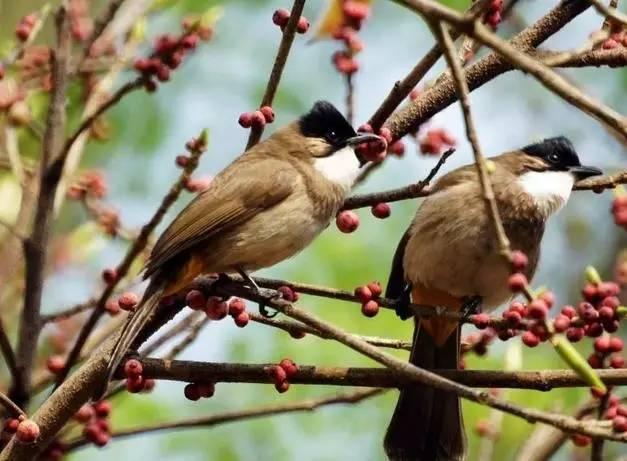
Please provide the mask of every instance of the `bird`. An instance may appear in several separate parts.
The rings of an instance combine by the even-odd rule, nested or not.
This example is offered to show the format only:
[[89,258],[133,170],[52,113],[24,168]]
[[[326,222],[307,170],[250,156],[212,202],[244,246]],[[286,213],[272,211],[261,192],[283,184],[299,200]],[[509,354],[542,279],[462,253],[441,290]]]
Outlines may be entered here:
[[214,178],[209,187],[194,198],[174,219],[157,240],[147,261],[143,276],[149,283],[137,307],[122,328],[111,354],[103,386],[94,395],[103,394],[116,369],[145,324],[164,298],[181,292],[199,275],[209,273],[230,274],[239,273],[252,288],[259,289],[248,273],[280,263],[304,249],[326,228],[339,209],[367,160],[356,147],[363,143],[381,141],[377,135],[366,133],[357,134],[345,117],[328,101],[317,101],[308,112],[296,120],[279,129],[265,140],[244,152]]
[[[513,298],[507,282],[512,271],[501,254],[483,195],[476,166],[472,164],[457,168],[442,176],[433,186],[428,197],[422,201],[411,224],[401,239],[394,255],[385,296],[397,300],[397,314],[403,319],[414,317],[414,332],[410,363],[425,369],[457,369],[459,360],[460,327],[457,322],[442,317],[416,318],[408,308],[408,302],[465,312],[475,309],[491,310]],[[567,203],[575,181],[603,173],[598,168],[582,165],[573,145],[565,136],[556,136],[490,158],[493,169],[489,176],[500,216],[512,249],[523,252],[529,258],[525,274],[530,281],[539,261],[541,243],[547,219]],[[391,461],[454,461],[466,459],[466,440],[458,395],[421,385],[413,385],[402,389],[384,439],[384,450]]]

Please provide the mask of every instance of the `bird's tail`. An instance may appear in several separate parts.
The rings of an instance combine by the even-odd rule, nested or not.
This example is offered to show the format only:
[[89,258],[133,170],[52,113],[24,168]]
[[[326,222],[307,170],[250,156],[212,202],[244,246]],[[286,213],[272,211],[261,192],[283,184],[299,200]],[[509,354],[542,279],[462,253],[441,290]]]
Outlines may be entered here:
[[106,372],[106,377],[94,394],[94,400],[100,399],[106,392],[109,383],[123,358],[159,304],[161,300],[164,289],[162,286],[153,287],[149,286],[140,302],[124,324],[121,330],[116,343],[112,351],[111,356]]
[[[456,394],[422,385],[411,385],[402,389],[393,415],[385,436],[384,447],[389,459],[393,461],[456,461],[465,459],[466,443],[459,398]],[[418,367],[432,370],[439,369],[454,369],[458,368],[460,329],[451,335],[441,346],[437,346],[432,336],[416,321],[410,362]]]

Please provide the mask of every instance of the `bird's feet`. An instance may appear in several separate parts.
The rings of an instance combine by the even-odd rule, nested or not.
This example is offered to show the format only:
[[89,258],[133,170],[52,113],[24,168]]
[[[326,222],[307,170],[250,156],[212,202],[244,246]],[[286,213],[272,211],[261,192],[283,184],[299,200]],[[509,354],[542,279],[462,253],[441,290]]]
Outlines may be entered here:
[[462,323],[468,320],[470,316],[481,312],[482,297],[476,295],[474,296],[470,296],[462,298],[461,315],[462,316],[461,321]]
[[270,318],[275,317],[279,312],[277,311],[270,312],[267,308],[267,303],[273,300],[281,298],[281,293],[275,290],[261,288],[243,269],[237,269],[237,271],[243,279],[245,284],[254,291],[256,296],[259,298],[258,304],[259,312],[263,317]]
[[405,285],[401,294],[395,303],[395,311],[398,317],[405,320],[413,316],[414,314],[412,310],[409,306],[411,302],[410,296],[412,287],[409,283]]

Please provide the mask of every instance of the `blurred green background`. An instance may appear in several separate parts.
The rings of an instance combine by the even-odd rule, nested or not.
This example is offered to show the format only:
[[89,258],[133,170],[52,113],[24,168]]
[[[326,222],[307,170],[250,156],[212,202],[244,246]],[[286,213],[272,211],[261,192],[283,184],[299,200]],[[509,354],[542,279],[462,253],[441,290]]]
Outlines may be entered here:
[[[147,32],[149,36],[178,31],[181,17],[217,4],[225,8],[213,41],[200,47],[167,84],[161,86],[155,95],[137,91],[110,112],[111,136],[107,142],[90,144],[83,165],[104,169],[110,186],[108,201],[119,210],[125,226],[137,228],[149,218],[178,172],[173,163],[186,141],[206,126],[211,132],[209,151],[203,158],[197,174],[215,174],[243,150],[248,133],[237,125],[238,114],[256,107],[261,98],[281,35],[270,19],[277,7],[289,7],[289,1],[232,1],[182,0],[150,17]],[[200,460],[383,460],[382,437],[397,396],[396,390],[354,406],[332,406],[307,414],[288,415],[203,429],[149,435],[126,440],[113,440],[104,450],[88,447],[71,456],[73,460],[145,459]],[[584,161],[609,171],[625,166],[625,150],[599,124],[541,87],[534,79],[512,71],[471,94],[478,132],[484,151],[490,155],[527,144],[537,138],[562,134],[571,138]],[[372,280],[386,281],[391,256],[418,203],[413,202],[394,203],[390,219],[374,219],[367,208],[360,211],[362,226],[352,235],[343,235],[333,225],[310,247],[295,258],[259,274],[348,289]],[[536,283],[552,287],[560,303],[576,302],[584,265],[593,263],[609,278],[617,251],[625,245],[625,233],[614,226],[609,211],[611,193],[576,192],[569,205],[549,224]],[[356,124],[362,123],[374,112],[395,81],[403,76],[434,42],[420,18],[387,1],[375,1],[373,15],[360,34],[367,47],[358,57],[362,68],[356,76]],[[349,366],[374,365],[371,361],[339,345],[313,337],[297,340],[282,332],[255,324],[241,329],[226,321],[210,324],[181,358],[210,361],[273,362],[287,356],[302,364]],[[262,403],[283,402],[332,393],[334,388],[294,385],[287,394],[278,395],[271,385],[219,384],[214,398],[192,403],[183,398],[183,385],[162,382],[151,395],[123,395],[115,399],[114,429],[244,408]],[[331,65],[331,55],[340,45],[327,41],[307,45],[307,37],[297,36],[274,105],[278,119],[266,129],[266,134],[307,110],[315,100],[325,98],[344,108],[344,82]],[[47,280],[44,310],[51,312],[85,299],[95,290],[101,268],[116,263],[125,250],[124,244],[101,237],[86,263],[69,267]],[[411,323],[399,321],[392,312],[382,312],[373,320],[361,316],[356,305],[305,297],[298,304],[354,333],[409,339]],[[520,350],[519,338],[493,346],[487,358],[468,357],[468,368],[502,369],[507,348],[523,369],[564,368],[549,345]],[[417,154],[410,140],[403,160],[392,158],[358,190],[373,191],[404,185],[423,177],[437,160]],[[595,97],[620,110],[626,103],[627,71],[605,68],[568,70],[563,73]],[[548,392],[510,391],[506,398],[538,408],[572,410],[587,397],[587,391],[567,389]],[[602,20],[594,11],[587,11],[546,44],[549,49],[579,48]],[[510,460],[534,428],[521,420],[505,415],[493,460]],[[435,127],[445,127],[459,139],[458,151],[447,163],[444,170],[472,161],[458,106],[451,106],[429,122]],[[42,5],[36,0],[0,0],[0,41],[10,37],[18,18]],[[515,19],[499,30],[509,35],[522,25],[533,21],[558,2],[522,1],[517,6]],[[478,459],[478,440],[472,430],[478,420],[488,418],[488,409],[464,403],[472,459]],[[67,228],[84,217],[69,203],[60,227]],[[311,20],[318,17],[325,2],[308,1],[304,13]],[[568,442],[555,459],[569,459],[577,450]],[[617,456],[621,448],[610,443],[606,459]],[[169,218],[190,199],[188,194],[178,203]],[[436,77],[444,65],[440,62],[428,77]],[[463,9],[468,1],[444,2]],[[93,1],[93,8],[100,9],[105,2]],[[50,40],[50,30],[41,40]],[[582,349],[589,353],[589,342]]]

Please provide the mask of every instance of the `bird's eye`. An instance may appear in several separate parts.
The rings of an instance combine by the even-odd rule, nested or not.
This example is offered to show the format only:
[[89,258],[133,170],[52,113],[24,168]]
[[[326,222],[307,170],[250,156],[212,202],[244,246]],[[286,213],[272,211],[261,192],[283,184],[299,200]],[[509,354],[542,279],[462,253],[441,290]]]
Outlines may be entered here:
[[558,155],[554,153],[548,156],[548,160],[553,163],[558,163],[560,159]]
[[326,137],[328,141],[332,144],[334,144],[339,141],[338,135],[337,135],[336,131],[333,130],[328,132]]

